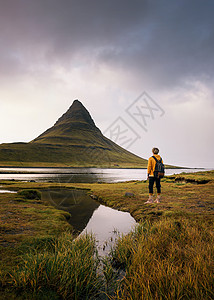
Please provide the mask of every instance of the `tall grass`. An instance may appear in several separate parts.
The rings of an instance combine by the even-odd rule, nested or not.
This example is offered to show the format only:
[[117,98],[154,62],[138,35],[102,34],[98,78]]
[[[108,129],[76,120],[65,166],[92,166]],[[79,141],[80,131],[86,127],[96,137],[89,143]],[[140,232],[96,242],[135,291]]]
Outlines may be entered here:
[[[189,219],[180,216],[175,220],[168,218],[160,220],[155,223],[146,222],[136,227],[134,231],[128,235],[120,237],[110,255],[112,266],[107,258],[102,259],[100,264],[95,247],[95,241],[91,235],[82,236],[74,240],[69,233],[65,233],[55,241],[49,240],[49,245],[42,249],[33,250],[23,258],[23,263],[14,270],[10,277],[10,283],[20,291],[27,291],[36,295],[44,291],[44,294],[51,295],[56,294],[61,299],[96,299],[97,295],[105,299],[136,300],[143,300],[198,299],[214,299],[214,278],[213,273],[214,241],[213,224]],[[116,272],[115,268],[125,272]],[[55,299],[50,295],[50,299]]]
[[126,269],[126,276],[117,292],[117,295],[111,299],[130,299],[128,300],[149,299],[214,299],[214,278],[213,273],[214,267],[213,263],[214,251],[214,235],[212,229],[208,226],[203,224],[199,224],[195,221],[190,222],[185,220],[175,221],[166,219],[158,222],[153,225],[147,223],[138,226],[132,234],[119,239],[117,245],[111,255],[115,266]]
[[100,287],[101,282],[97,271],[98,264],[99,262],[96,256],[95,249],[95,242],[92,236],[86,235],[73,240],[69,233],[65,233],[44,251],[35,250],[24,257],[22,265],[17,267],[11,275],[11,282],[14,287],[22,291],[26,290],[31,291],[35,294],[43,290],[55,291],[59,296],[65,299],[92,299],[97,293]]

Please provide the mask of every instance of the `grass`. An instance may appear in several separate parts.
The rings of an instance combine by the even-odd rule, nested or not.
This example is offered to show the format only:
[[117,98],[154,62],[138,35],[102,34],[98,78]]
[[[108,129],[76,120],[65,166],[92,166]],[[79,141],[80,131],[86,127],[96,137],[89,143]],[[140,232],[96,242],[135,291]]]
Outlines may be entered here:
[[50,244],[48,248],[42,251],[43,252],[35,250],[27,254],[23,259],[22,264],[15,269],[10,275],[10,279],[9,283],[20,292],[29,293],[42,296],[44,292],[49,290],[56,293],[56,295],[65,299],[89,299],[97,294],[101,284],[101,281],[97,272],[99,261],[95,255],[95,240],[90,236],[82,236],[75,240],[74,240],[70,233],[65,233]]
[[38,190],[30,189],[26,189],[28,190],[23,190],[18,192],[18,195],[21,196],[26,199],[35,200],[41,200],[41,194]]
[[[28,299],[33,296],[37,299],[95,299],[97,294],[107,299],[213,299],[214,281],[213,249],[214,239],[213,233],[214,171],[189,174],[181,174],[167,177],[162,180],[162,188],[163,196],[160,204],[145,205],[148,195],[148,181],[136,181],[112,184],[48,183],[1,181],[2,188],[23,191],[17,194],[0,194],[0,216],[2,221],[1,225],[0,254],[2,259],[0,263],[1,270],[0,277],[0,299]],[[134,232],[119,239],[110,256],[106,258],[98,265],[97,257],[92,254],[94,250],[93,238],[87,236],[80,242],[74,241],[72,235],[64,232],[68,230],[72,231],[66,220],[69,216],[67,212],[59,211],[39,199],[29,199],[31,194],[30,189],[38,192],[42,189],[57,188],[74,188],[83,189],[97,196],[98,201],[114,208],[130,212],[139,223]],[[134,193],[134,197],[125,197],[126,192]],[[83,273],[87,284],[81,285]],[[84,266],[82,270],[79,264],[80,260]],[[70,277],[77,281],[70,283]],[[63,263],[67,264],[65,268],[62,268]],[[69,289],[65,283],[69,281]],[[81,249],[78,253],[75,249]],[[87,253],[83,249],[89,249]],[[88,270],[85,274],[83,269]],[[81,252],[85,253],[82,257]]]
[[184,218],[180,218],[178,222],[166,218],[153,224],[146,222],[136,227],[135,231],[129,235],[120,239],[112,253],[112,261],[116,267],[124,268],[126,272],[126,276],[122,281],[114,299],[209,299],[213,299],[214,295],[213,263],[214,251],[214,236],[212,228],[200,222],[194,221],[190,222]]
[[0,194],[0,217],[1,221],[0,226],[0,254],[1,258],[0,263],[0,269],[4,274],[12,268],[19,260],[21,254],[31,247],[36,247],[39,243],[43,244],[46,240],[50,240],[50,238],[57,236],[62,232],[69,229],[70,227],[66,220],[70,215],[66,212],[57,210],[53,207],[49,206],[45,203],[42,203],[41,200],[37,200],[27,199],[19,194]]

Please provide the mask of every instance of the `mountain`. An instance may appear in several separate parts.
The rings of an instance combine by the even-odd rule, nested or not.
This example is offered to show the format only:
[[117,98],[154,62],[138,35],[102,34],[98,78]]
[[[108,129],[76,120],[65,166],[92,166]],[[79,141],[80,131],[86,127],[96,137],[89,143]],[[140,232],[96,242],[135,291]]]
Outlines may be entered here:
[[54,126],[50,128],[43,133],[30,143],[35,143],[65,145],[98,146],[98,145],[103,146],[104,144],[103,136],[101,132],[96,126],[94,122],[89,113],[80,101],[75,100],[71,106],[66,113],[62,115],[54,125]]
[[147,160],[139,157],[124,149],[109,139],[104,136],[94,122],[92,118],[87,110],[80,101],[75,100],[66,113],[62,115],[54,125],[29,143],[22,143],[0,144],[0,166],[16,166],[49,167],[136,167],[141,168],[147,166]]

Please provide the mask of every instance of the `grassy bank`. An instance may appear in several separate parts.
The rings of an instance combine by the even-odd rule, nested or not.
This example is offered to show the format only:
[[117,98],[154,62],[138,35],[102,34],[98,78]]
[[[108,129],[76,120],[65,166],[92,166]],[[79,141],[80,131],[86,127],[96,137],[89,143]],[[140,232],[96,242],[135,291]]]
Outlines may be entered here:
[[[214,282],[213,277],[213,251],[214,237],[213,233],[214,185],[214,171],[189,174],[181,174],[167,177],[162,180],[162,188],[163,194],[161,203],[145,205],[148,195],[148,181],[138,181],[110,184],[73,184],[22,182],[5,181],[0,183],[4,189],[25,190],[18,194],[0,194],[1,237],[0,241],[1,269],[1,286],[0,299],[29,299],[29,294],[36,299],[96,299],[96,295],[101,295],[106,299],[213,299]],[[33,195],[31,200],[29,194],[29,189],[37,190],[57,187],[62,188],[86,188],[97,197],[99,202],[124,211],[129,211],[140,224],[133,233],[125,237],[121,237],[108,259],[104,261],[96,273],[99,261],[95,254],[94,241],[92,237],[85,237],[76,244],[71,233],[71,229],[66,220],[69,216],[67,212],[59,211],[38,199],[39,192]],[[117,270],[124,272],[125,278],[116,276]],[[125,196],[126,192],[134,194],[130,197]]]
[[134,233],[120,239],[112,253],[112,261],[115,267],[124,269],[126,272],[126,277],[121,282],[114,299],[213,299],[214,284],[213,275],[213,263],[214,251],[213,247],[214,241],[213,228],[202,222],[195,221],[180,217],[176,221],[166,218],[152,224],[147,222],[137,228]]
[[95,242],[91,236],[84,236],[74,240],[69,233],[64,233],[59,238],[48,243],[43,251],[34,250],[25,255],[22,264],[11,272],[9,282],[15,290],[20,290],[23,296],[27,292],[43,299],[46,294],[49,299],[56,299],[60,298],[67,299],[88,299],[93,296],[94,298],[101,287],[101,282],[97,270],[99,262],[98,258],[95,255]]
[[40,200],[37,193],[32,198],[32,193],[27,194],[25,191],[25,193],[15,194],[0,194],[0,258],[1,256],[0,265],[0,299],[18,299],[18,296],[8,284],[10,277],[9,275],[15,267],[21,263],[23,255],[24,255],[36,249],[43,249],[50,242],[64,231],[67,230],[71,230],[66,220],[69,216],[69,214],[63,211],[59,211],[48,205]]

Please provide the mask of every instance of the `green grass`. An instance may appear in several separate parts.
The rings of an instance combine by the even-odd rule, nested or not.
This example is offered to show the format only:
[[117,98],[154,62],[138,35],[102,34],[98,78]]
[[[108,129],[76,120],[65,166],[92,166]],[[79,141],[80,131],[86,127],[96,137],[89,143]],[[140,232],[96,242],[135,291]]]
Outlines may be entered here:
[[[0,266],[0,299],[28,299],[33,296],[37,299],[58,299],[62,298],[81,299],[94,299],[97,293],[107,299],[199,299],[213,299],[214,281],[213,247],[214,241],[213,227],[214,179],[214,171],[170,176],[162,179],[162,199],[160,204],[143,204],[148,198],[148,181],[138,181],[110,184],[89,184],[18,182],[2,181],[1,185],[6,189],[25,191],[25,194],[0,194],[0,216],[2,221],[1,225],[0,252],[1,257]],[[30,194],[29,190],[38,190],[58,187],[63,188],[73,188],[84,189],[98,197],[98,201],[112,207],[125,211],[129,211],[140,224],[133,233],[119,239],[110,256],[103,260],[99,267],[97,258],[91,253],[94,248],[93,239],[87,237],[79,244],[75,244],[70,233],[60,234],[68,230],[72,231],[65,219],[70,216],[65,212],[57,210],[39,199],[30,200],[25,195]],[[75,283],[70,284],[68,289],[66,282],[70,277],[76,278]],[[99,270],[93,280],[88,274],[94,274],[91,269]],[[80,260],[86,265],[87,274],[81,269]],[[79,278],[86,277],[86,283],[83,287]],[[134,193],[134,197],[125,197],[126,192]],[[83,252],[88,259],[84,260],[80,252]],[[182,185],[176,180],[182,176]],[[77,263],[78,271],[72,266]],[[192,183],[186,179],[193,179],[196,181]],[[83,250],[88,249],[89,257]],[[82,250],[77,253],[73,248]],[[61,268],[65,262],[67,267]],[[60,283],[57,289],[56,282]],[[66,281],[61,281],[62,276]],[[70,267],[73,273],[69,273]]]
[[41,200],[41,193],[39,191],[32,189],[26,189],[28,190],[23,190],[18,192],[18,195],[26,199],[35,200]]
[[37,245],[44,241],[57,236],[62,232],[69,229],[72,231],[72,229],[65,219],[70,217],[69,213],[57,210],[53,207],[46,204],[38,200],[27,199],[23,196],[16,194],[0,194],[0,248],[0,270],[4,273],[10,270],[12,266],[16,265],[22,252],[25,251],[34,244]]
[[123,268],[126,272],[126,276],[122,281],[114,299],[167,299],[213,299],[214,295],[213,261],[214,253],[214,236],[212,227],[197,221],[190,221],[183,217],[176,221],[166,218],[160,221],[152,223],[146,222],[138,226],[133,233],[120,239],[112,253],[112,259],[113,263],[116,267]]
[[64,299],[90,299],[98,293],[101,285],[101,281],[97,272],[99,261],[95,254],[95,240],[90,236],[82,236],[75,240],[74,240],[70,233],[64,233],[46,249],[42,251],[34,250],[23,257],[23,261],[10,275],[9,284],[21,293],[31,293],[42,296],[43,291],[49,290]]

